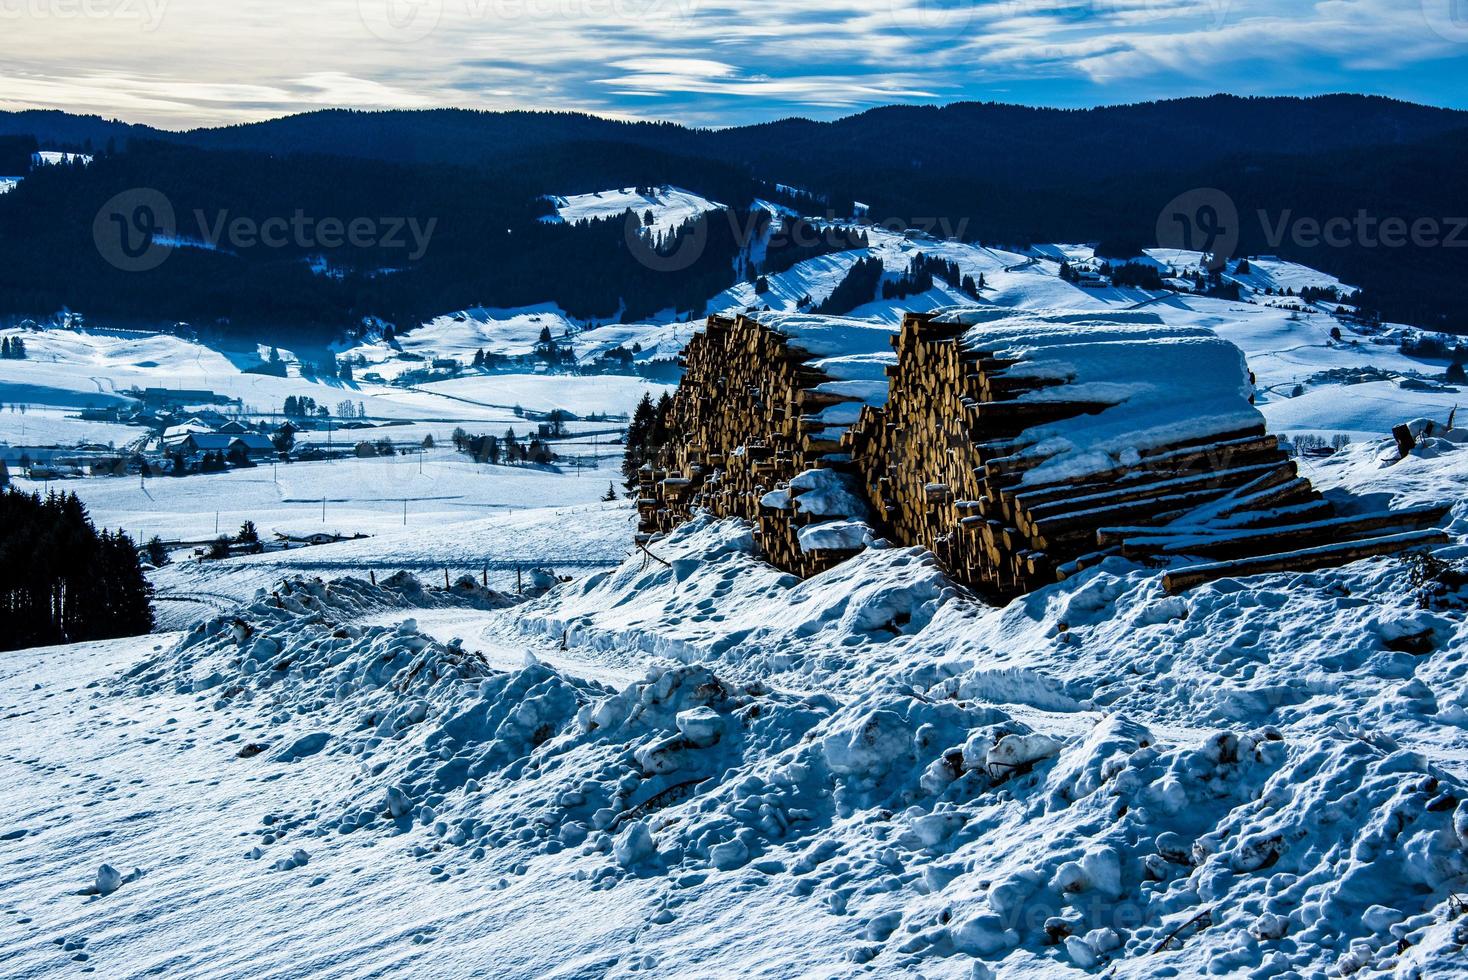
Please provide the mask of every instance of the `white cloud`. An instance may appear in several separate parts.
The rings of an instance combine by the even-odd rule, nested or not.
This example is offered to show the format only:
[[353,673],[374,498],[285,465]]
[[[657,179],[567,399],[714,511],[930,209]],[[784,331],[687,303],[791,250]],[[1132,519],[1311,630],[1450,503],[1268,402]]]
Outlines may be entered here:
[[[453,104],[484,108],[557,108],[675,118],[713,124],[804,112],[827,114],[886,102],[998,97],[1079,105],[1178,94],[1185,78],[1214,90],[1256,91],[1305,84],[1337,90],[1369,89],[1375,77],[1429,101],[1463,104],[1468,50],[1429,28],[1417,0],[993,0],[575,0],[359,0],[324,0],[309,4],[270,0],[228,6],[213,0],[114,0],[113,17],[0,19],[0,107],[62,107],[172,126],[234,122],[334,104],[383,109]],[[407,24],[399,37],[382,25]]]

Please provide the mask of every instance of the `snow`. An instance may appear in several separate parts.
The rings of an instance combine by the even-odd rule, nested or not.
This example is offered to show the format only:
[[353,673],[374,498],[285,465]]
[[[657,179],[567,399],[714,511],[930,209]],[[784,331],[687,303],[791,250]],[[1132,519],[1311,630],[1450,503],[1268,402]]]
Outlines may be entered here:
[[1110,406],[1094,413],[1028,428],[1021,437],[1017,457],[1041,456],[1045,461],[1024,473],[1023,483],[1043,483],[1109,470],[1145,451],[1178,442],[1235,433],[1261,423],[1260,415],[1249,403],[1250,385],[1242,351],[1204,328],[1166,326],[1152,313],[1073,314],[1050,311],[1019,312],[1005,309],[941,312],[937,321],[972,325],[960,342],[969,349],[1020,362],[1004,370],[1004,377],[1059,380],[1066,383],[1019,394],[1020,402],[1078,401]]
[[[1379,558],[1316,572],[1262,575],[1165,596],[1156,571],[1117,559],[995,609],[948,582],[930,554],[879,545],[806,582],[760,563],[746,524],[700,518],[639,553],[503,610],[485,592],[426,588],[388,569],[519,544],[543,559],[632,513],[625,504],[541,511],[367,542],[310,549],[288,560],[339,555],[333,569],[291,568],[283,555],[181,567],[177,574],[272,565],[248,592],[176,633],[0,654],[1,791],[13,804],[0,826],[8,973],[43,977],[93,966],[100,973],[398,974],[536,976],[552,974],[1017,976],[1318,975],[1364,968],[1406,976],[1456,976],[1462,947],[1457,900],[1468,859],[1468,705],[1460,689],[1468,655],[1468,594],[1450,589],[1420,601],[1408,562]],[[1383,465],[1365,443],[1322,462],[1324,489],[1401,506],[1428,498],[1456,503],[1444,558],[1468,556],[1467,451]]]
[[40,151],[32,155],[33,165],[44,166],[79,162],[85,164],[90,164],[93,158],[90,154],[56,151]]
[[653,188],[651,194],[644,194],[637,187],[632,187],[568,196],[553,196],[549,198],[556,211],[555,215],[542,218],[547,223],[575,223],[620,216],[630,209],[642,223],[646,212],[651,211],[654,219],[651,225],[642,225],[644,234],[662,235],[705,212],[721,209],[725,206],[709,200],[687,190],[669,185]]
[[[478,466],[442,447],[423,456],[265,466],[199,478],[66,480],[105,526],[196,541],[253,519],[263,535],[328,530],[371,537],[218,561],[181,560],[151,573],[164,633],[0,654],[0,919],[8,975],[463,976],[1070,976],[1325,975],[1363,970],[1414,978],[1462,974],[1462,881],[1468,877],[1468,597],[1460,581],[1395,557],[1315,571],[1227,577],[1173,597],[1160,588],[1161,569],[1115,559],[995,609],[951,582],[930,553],[877,541],[854,490],[830,470],[810,470],[765,502],[800,512],[802,547],[865,550],[805,582],[761,562],[748,524],[700,517],[643,551],[632,548],[633,507],[598,499],[617,474],[618,448],[590,425],[561,451],[595,460],[591,469]],[[1027,254],[870,228],[871,249],[817,259],[714,298],[712,309],[755,312],[835,379],[825,390],[880,405],[900,310],[963,307],[971,343],[1026,355],[1025,370],[1120,407],[1045,434],[1072,464],[1138,441],[1137,414],[1166,419],[1151,436],[1172,439],[1201,404],[1288,432],[1350,433],[1356,444],[1301,469],[1344,513],[1452,503],[1442,561],[1468,560],[1468,451],[1439,433],[1399,462],[1389,428],[1420,416],[1441,424],[1458,393],[1379,379],[1348,385],[1322,371],[1440,374],[1443,367],[1398,352],[1399,327],[1367,328],[1251,302],[1074,286],[1057,279],[1059,257],[1086,258],[1086,246],[1041,247]],[[621,413],[668,388],[630,376],[474,375],[413,388],[300,379],[292,351],[288,379],[240,373],[259,353],[101,329],[25,331],[30,361],[0,361],[0,401],[30,409],[0,414],[0,439],[15,444],[124,441],[138,429],[71,418],[81,406],[119,403],[130,385],[210,388],[266,411],[289,395],[361,401],[393,438],[527,427],[510,409]],[[585,328],[551,307],[450,313],[398,338],[423,357],[526,352],[547,325],[584,359],[639,342],[645,359],[673,357],[697,326],[659,322]],[[945,288],[828,319],[795,310],[799,296],[824,297],[859,254],[879,254],[894,272],[920,250],[987,280],[983,307]],[[1254,259],[1253,284],[1327,285],[1329,278],[1286,262]],[[355,348],[386,378],[412,364],[370,338]],[[565,200],[578,221],[614,199]],[[830,425],[850,425],[849,404],[819,413]],[[1197,257],[1148,254],[1180,267]]]
[[[98,523],[145,539],[156,533],[171,539],[213,540],[217,514],[220,530],[233,531],[245,520],[254,520],[263,533],[278,531],[374,533],[403,527],[403,503],[407,501],[410,528],[440,527],[514,510],[594,502],[605,492],[609,480],[619,477],[619,446],[602,447],[598,466],[579,475],[568,467],[478,464],[449,448],[432,450],[421,461],[415,456],[356,458],[316,462],[303,461],[176,478],[97,478],[64,483],[66,491],[77,493]],[[12,474],[16,486],[41,490],[41,483]],[[439,442],[448,445],[449,432]]]
[[874,404],[885,403],[885,368],[897,362],[890,343],[895,330],[891,325],[854,318],[795,313],[762,312],[755,315],[759,323],[786,337],[790,348],[808,353],[807,365],[826,374],[844,387],[827,386],[823,389],[852,395]]

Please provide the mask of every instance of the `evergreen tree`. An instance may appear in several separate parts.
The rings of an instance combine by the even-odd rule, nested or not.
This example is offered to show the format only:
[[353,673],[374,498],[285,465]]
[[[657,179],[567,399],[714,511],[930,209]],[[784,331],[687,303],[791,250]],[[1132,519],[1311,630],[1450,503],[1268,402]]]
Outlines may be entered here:
[[614,482],[609,482],[608,489],[601,499],[604,502],[612,502],[617,500],[617,495]]
[[647,441],[655,421],[656,411],[649,393],[645,392],[635,410],[626,432],[622,470],[625,485],[629,492],[635,491],[639,483],[638,472],[646,460]]
[[295,427],[287,420],[271,438],[273,445],[277,452],[283,456],[287,455],[293,448],[295,443]]
[[135,635],[152,629],[151,589],[143,575],[135,543],[123,533],[97,532],[77,496],[53,493],[42,499],[39,495],[7,490],[0,492],[0,650]]
[[147,543],[146,548],[149,563],[156,568],[169,564],[171,560],[164,542],[158,535],[154,535]]

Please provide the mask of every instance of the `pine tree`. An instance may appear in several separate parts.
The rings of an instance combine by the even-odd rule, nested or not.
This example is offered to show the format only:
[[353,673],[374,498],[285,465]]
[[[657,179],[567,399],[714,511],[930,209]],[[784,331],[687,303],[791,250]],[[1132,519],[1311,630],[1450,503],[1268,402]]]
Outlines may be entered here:
[[655,422],[656,412],[649,393],[645,392],[638,404],[626,432],[622,472],[625,485],[629,492],[636,490],[639,481],[638,472],[645,461],[647,440]]
[[123,533],[97,532],[77,496],[53,493],[44,498],[9,490],[0,493],[0,555],[27,555],[26,561],[0,561],[0,649],[146,634],[152,627],[151,589],[143,575],[135,543]]
[[604,502],[613,502],[617,500],[617,495],[614,482],[609,482],[608,489],[601,499]]

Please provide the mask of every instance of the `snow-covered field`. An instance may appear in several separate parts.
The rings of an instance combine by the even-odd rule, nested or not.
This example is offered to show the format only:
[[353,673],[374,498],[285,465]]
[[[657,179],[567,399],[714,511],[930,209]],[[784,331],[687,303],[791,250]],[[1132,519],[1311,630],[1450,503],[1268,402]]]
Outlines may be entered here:
[[[1370,559],[1340,569],[1219,581],[1175,597],[1162,593],[1157,572],[1118,559],[997,609],[975,602],[919,550],[877,547],[805,583],[761,564],[743,524],[699,519],[653,547],[507,610],[383,576],[401,564],[456,561],[504,549],[552,563],[571,540],[614,563],[626,549],[627,503],[515,514],[302,552],[170,569],[169,588],[266,590],[187,629],[142,638],[0,654],[0,795],[0,926],[8,976],[384,976],[1196,976],[1465,975],[1462,891],[1468,876],[1468,589],[1425,591],[1404,559]],[[1319,464],[1322,488],[1396,504],[1456,500],[1444,560],[1468,558],[1468,451],[1425,452],[1386,468],[1364,443]],[[352,573],[330,584],[284,577]]]
[[[632,187],[575,195],[551,197],[550,202],[557,212],[541,221],[574,223],[620,216],[630,209],[636,214],[646,234],[662,235],[700,214],[724,207],[688,190],[668,185],[642,189]],[[645,217],[650,211],[653,221],[647,224]]]
[[[100,526],[123,529],[142,541],[157,533],[170,540],[211,540],[218,531],[234,532],[245,519],[254,521],[262,533],[375,533],[402,528],[405,500],[408,527],[437,528],[519,510],[594,502],[606,491],[609,480],[620,479],[614,446],[588,467],[478,464],[451,449],[436,449],[423,456],[398,456],[254,466],[216,474],[149,478],[99,478],[65,481],[51,485],[78,494]],[[41,481],[16,476],[12,482],[20,489],[42,489]]]
[[[120,403],[129,387],[211,388],[253,413],[275,413],[288,396],[361,403],[369,419],[407,424],[332,436],[434,442],[438,449],[412,456],[266,465],[208,476],[66,480],[101,526],[183,542],[174,563],[152,572],[162,632],[144,638],[0,653],[0,975],[318,977],[887,976],[964,977],[1467,975],[1468,917],[1468,588],[1420,561],[1375,558],[1338,569],[1221,580],[1175,597],[1161,591],[1158,571],[1117,559],[996,609],[977,602],[922,551],[880,546],[804,583],[758,561],[748,525],[699,519],[643,552],[632,546],[633,505],[600,499],[620,477],[615,425],[577,421],[555,467],[479,465],[449,450],[451,432],[530,431],[515,409],[620,415],[671,388],[629,375],[469,374],[409,388],[386,383],[437,358],[529,354],[545,329],[584,363],[619,345],[643,363],[674,359],[698,326],[670,321],[589,326],[549,306],[450,312],[387,342],[371,337],[342,353],[367,361],[351,382],[305,379],[291,350],[287,378],[242,373],[267,354],[122,331],[26,330],[27,361],[0,360],[0,444],[128,443],[144,429],[76,419],[79,408]],[[1020,252],[869,228],[870,248],[820,257],[711,298],[709,313],[764,307],[793,314],[801,297],[824,300],[861,256],[876,255],[895,276],[921,251],[985,279],[982,302],[1026,310],[1145,311],[1169,327],[1207,327],[1244,350],[1272,432],[1351,436],[1352,447],[1301,470],[1345,507],[1455,503],[1442,561],[1468,561],[1468,453],[1444,441],[1388,467],[1390,426],[1419,415],[1443,421],[1462,392],[1402,376],[1441,377],[1446,365],[1401,354],[1402,327],[1359,328],[1318,306],[1299,313],[1257,290],[1341,285],[1316,271],[1270,258],[1252,260],[1242,301],[1073,285],[1058,278],[1060,260],[1091,261],[1089,246],[1051,245]],[[655,233],[716,205],[672,187],[645,198],[632,189],[556,200],[560,221],[653,209]],[[330,532],[368,537],[220,561],[191,561],[193,545],[252,520],[264,537]],[[974,302],[942,282],[922,295],[864,305],[851,315],[890,327],[906,311]],[[540,597],[518,602],[454,581],[465,574],[504,594],[570,579]],[[1145,260],[1186,271],[1199,255],[1153,250]]]
[[[248,413],[278,413],[288,396],[308,397],[331,409],[344,400],[362,403],[369,418],[453,422],[518,422],[509,410],[518,401],[531,411],[576,405],[576,392],[623,412],[631,411],[645,386],[655,397],[668,387],[626,377],[591,376],[568,383],[563,375],[478,375],[452,382],[454,398],[445,398],[433,385],[412,389],[368,382],[301,377],[290,350],[280,352],[290,364],[288,378],[242,372],[242,368],[260,364],[266,351],[226,352],[166,334],[144,335],[118,332],[67,330],[24,331],[3,330],[0,335],[25,337],[27,360],[0,360],[0,403],[75,409],[131,402],[123,392],[132,388],[203,389],[240,402],[235,409]],[[13,441],[22,421],[7,411],[0,416],[0,440]]]

